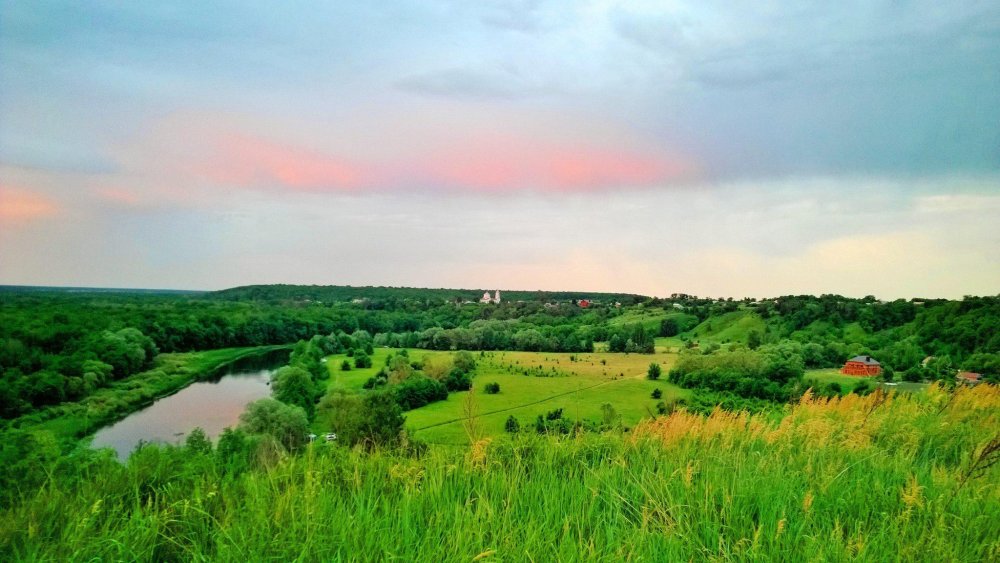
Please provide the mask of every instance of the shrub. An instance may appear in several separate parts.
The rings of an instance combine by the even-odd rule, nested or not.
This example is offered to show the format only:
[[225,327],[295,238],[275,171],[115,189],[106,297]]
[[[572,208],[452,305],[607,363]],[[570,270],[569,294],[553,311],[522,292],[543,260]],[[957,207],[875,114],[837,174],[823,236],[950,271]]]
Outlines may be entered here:
[[375,376],[369,378],[362,384],[363,389],[373,389],[380,386],[386,385],[388,381],[384,373],[380,373]]
[[874,390],[874,386],[871,381],[867,380],[862,380],[856,385],[852,391],[854,393],[862,396],[867,395]]
[[655,399],[659,399],[662,397],[662,393],[661,389],[657,388],[655,389],[654,389],[651,395],[651,398]]
[[448,391],[465,391],[471,389],[471,375],[455,366],[444,380],[445,385]]
[[492,382],[485,385],[485,392],[488,394],[496,394],[500,392],[500,384],[496,382]]
[[340,366],[341,371],[350,371],[351,369],[351,365],[349,361],[345,359],[346,360],[343,360]]
[[360,369],[365,368],[370,368],[372,365],[372,361],[369,355],[368,355],[363,351],[357,351],[354,356],[354,361],[355,367]]
[[520,430],[520,424],[518,420],[512,415],[510,415],[505,422],[505,431],[509,433],[518,433]]
[[662,370],[661,366],[657,363],[653,362],[652,364],[651,362],[647,371],[647,378],[651,380],[658,380],[662,374]]

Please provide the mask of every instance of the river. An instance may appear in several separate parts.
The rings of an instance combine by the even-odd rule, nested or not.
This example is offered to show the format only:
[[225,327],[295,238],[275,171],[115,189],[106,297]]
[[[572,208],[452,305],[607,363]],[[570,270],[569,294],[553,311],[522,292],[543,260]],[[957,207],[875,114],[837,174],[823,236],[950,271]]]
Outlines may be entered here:
[[140,441],[170,443],[182,442],[192,429],[200,426],[213,441],[225,428],[235,426],[246,405],[255,400],[271,395],[270,381],[273,371],[288,361],[288,350],[242,359],[217,369],[213,379],[195,382],[176,393],[158,400],[151,405],[99,430],[93,437],[92,448],[114,448],[119,459],[125,460]]

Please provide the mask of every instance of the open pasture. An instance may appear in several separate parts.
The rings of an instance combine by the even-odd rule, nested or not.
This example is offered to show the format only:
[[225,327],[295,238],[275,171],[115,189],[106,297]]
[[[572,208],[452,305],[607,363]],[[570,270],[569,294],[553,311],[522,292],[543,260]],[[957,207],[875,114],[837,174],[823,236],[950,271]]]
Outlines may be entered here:
[[[473,389],[476,423],[483,435],[498,435],[504,432],[504,424],[509,416],[514,416],[523,427],[532,425],[536,417],[559,408],[563,408],[563,416],[575,420],[603,420],[602,404],[610,404],[620,418],[621,423],[628,426],[654,413],[657,402],[687,397],[690,393],[664,381],[651,381],[645,378],[650,362],[660,363],[665,377],[675,359],[673,355],[614,354],[610,353],[575,354],[530,352],[489,352],[479,357]],[[468,392],[451,393],[448,399],[406,413],[408,430],[416,437],[433,443],[462,444],[468,443],[465,419]],[[485,384],[493,382],[500,384],[500,394],[485,394]],[[664,395],[659,399],[652,399],[651,394],[658,387]]]

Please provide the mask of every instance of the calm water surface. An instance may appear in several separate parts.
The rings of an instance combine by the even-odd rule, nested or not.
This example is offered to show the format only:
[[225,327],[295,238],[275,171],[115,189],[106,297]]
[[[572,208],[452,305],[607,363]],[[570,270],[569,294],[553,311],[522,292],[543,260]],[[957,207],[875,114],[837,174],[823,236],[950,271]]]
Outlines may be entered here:
[[225,427],[235,427],[246,404],[271,395],[270,378],[274,370],[257,368],[226,375],[217,380],[196,382],[173,395],[166,397],[112,425],[99,430],[93,438],[92,446],[96,448],[113,448],[120,459],[125,460],[140,441],[172,443],[182,442],[193,428],[200,427],[214,440]]

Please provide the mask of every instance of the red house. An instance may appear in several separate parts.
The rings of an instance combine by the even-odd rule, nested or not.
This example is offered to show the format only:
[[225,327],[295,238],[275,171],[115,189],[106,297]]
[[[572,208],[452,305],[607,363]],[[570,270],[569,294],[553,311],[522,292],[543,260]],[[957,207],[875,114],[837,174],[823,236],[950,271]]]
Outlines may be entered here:
[[582,308],[588,308],[590,305],[590,301],[586,299],[583,299],[578,301],[578,306]]
[[956,377],[959,382],[965,383],[969,385],[974,385],[980,383],[982,380],[982,374],[973,372],[963,371],[958,373]]
[[875,360],[870,356],[857,356],[847,361],[840,371],[841,374],[856,376],[876,376],[880,374],[882,370],[879,362]]

